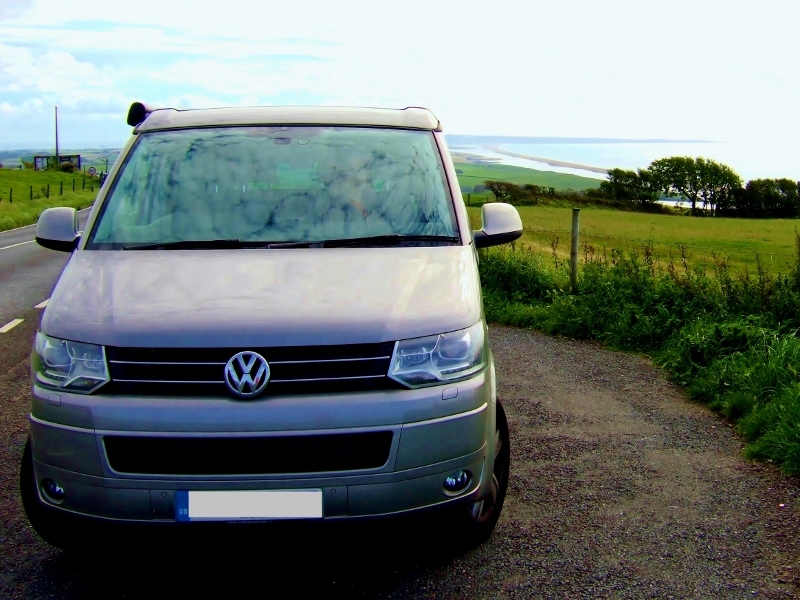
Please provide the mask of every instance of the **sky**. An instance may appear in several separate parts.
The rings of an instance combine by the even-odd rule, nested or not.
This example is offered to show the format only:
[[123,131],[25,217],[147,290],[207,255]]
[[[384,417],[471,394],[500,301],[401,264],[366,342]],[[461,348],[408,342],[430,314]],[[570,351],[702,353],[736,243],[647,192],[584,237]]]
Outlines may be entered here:
[[401,2],[206,0],[138,0],[133,3],[86,0],[0,0],[0,150],[53,146],[53,107],[58,105],[61,148],[121,146],[131,131],[124,119],[131,101],[186,108],[233,105],[316,104],[431,108],[442,122],[447,134],[692,139],[782,144],[795,154],[800,132],[800,69],[796,37],[800,3],[789,0],[672,0],[668,2],[615,0],[485,1],[405,0]]

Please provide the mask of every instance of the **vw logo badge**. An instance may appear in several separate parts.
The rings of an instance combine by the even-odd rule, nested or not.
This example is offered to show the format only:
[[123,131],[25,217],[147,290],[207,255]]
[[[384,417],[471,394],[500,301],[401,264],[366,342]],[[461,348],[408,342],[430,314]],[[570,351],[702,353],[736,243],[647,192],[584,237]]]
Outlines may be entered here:
[[242,398],[251,398],[256,396],[264,390],[269,380],[270,370],[267,362],[258,352],[244,351],[233,356],[227,363],[225,367],[225,383],[233,394]]

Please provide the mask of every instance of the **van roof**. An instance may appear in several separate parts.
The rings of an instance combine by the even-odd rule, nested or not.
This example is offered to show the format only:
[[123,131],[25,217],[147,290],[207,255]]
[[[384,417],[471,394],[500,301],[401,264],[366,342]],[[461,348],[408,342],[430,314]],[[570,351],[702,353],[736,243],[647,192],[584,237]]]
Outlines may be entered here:
[[157,130],[202,127],[247,125],[315,125],[370,126],[441,131],[441,124],[429,109],[418,107],[409,107],[402,109],[338,107],[282,106],[213,108],[192,110],[170,108],[150,109],[140,105],[142,109],[143,121],[136,125],[136,131],[141,132]]

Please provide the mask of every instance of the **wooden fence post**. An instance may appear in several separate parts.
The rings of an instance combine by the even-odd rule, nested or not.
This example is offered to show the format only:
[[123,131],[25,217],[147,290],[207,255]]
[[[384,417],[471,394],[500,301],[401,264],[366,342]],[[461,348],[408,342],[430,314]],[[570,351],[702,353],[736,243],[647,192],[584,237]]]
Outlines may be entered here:
[[50,193],[50,185],[48,182],[46,190],[46,198],[49,199]]
[[60,183],[60,194],[58,195],[63,195],[63,179]]
[[13,203],[13,188],[10,188],[9,193],[9,203]]
[[75,189],[75,180],[73,177],[72,184],[72,190],[74,193]]
[[30,186],[30,199],[32,202],[33,198],[33,186]]
[[572,215],[571,243],[570,256],[570,278],[571,292],[574,294],[576,290],[577,282],[578,251],[579,245],[579,235],[580,209],[572,208]]

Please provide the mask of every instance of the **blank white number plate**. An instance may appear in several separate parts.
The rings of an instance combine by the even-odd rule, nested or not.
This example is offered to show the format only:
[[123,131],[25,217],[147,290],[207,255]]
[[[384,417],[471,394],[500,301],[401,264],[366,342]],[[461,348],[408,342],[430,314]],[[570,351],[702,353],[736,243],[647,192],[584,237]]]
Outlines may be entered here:
[[322,518],[323,514],[322,490],[318,489],[308,490],[268,490],[246,491],[176,491],[176,521],[289,519],[307,519]]

